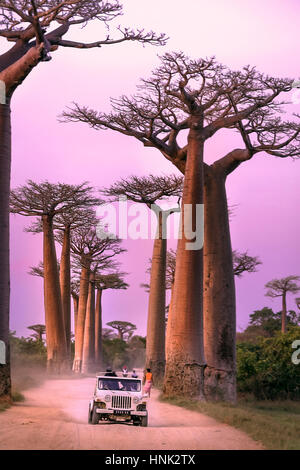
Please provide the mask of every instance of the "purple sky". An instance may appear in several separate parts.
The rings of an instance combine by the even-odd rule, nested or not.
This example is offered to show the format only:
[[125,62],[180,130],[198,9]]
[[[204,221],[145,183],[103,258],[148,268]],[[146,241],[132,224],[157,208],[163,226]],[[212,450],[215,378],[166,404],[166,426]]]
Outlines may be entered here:
[[[96,132],[81,124],[59,124],[56,118],[72,100],[104,111],[110,109],[109,98],[132,93],[140,77],[147,77],[154,66],[158,64],[157,55],[169,50],[181,50],[193,57],[216,56],[217,60],[235,69],[250,63],[269,75],[296,78],[300,76],[299,61],[300,4],[298,0],[243,0],[216,0],[209,3],[192,0],[153,0],[149,2],[131,0],[125,3],[124,17],[116,22],[166,33],[170,38],[166,47],[158,48],[131,43],[83,51],[72,49],[61,49],[53,54],[53,61],[38,65],[15,94],[12,105],[13,113],[13,148],[12,187],[22,184],[29,178],[39,182],[45,179],[54,182],[79,183],[86,179],[96,187],[107,186],[119,178],[134,174],[140,175],[177,172],[155,149],[146,149],[134,139],[108,131]],[[231,226],[233,248],[260,257],[263,262],[258,273],[245,275],[236,281],[237,295],[237,324],[239,329],[246,327],[250,313],[267,305],[279,311],[281,302],[264,297],[264,284],[272,278],[300,273],[299,244],[300,220],[298,213],[300,200],[299,177],[300,163],[259,154],[251,162],[245,163],[228,178],[227,187],[230,205],[237,205]],[[29,219],[13,215],[11,233],[11,327],[20,335],[29,335],[28,325],[44,322],[42,281],[27,274],[29,267],[38,263],[42,255],[41,237],[24,233],[23,229]],[[152,241],[137,240],[124,243],[128,251],[122,258],[124,271],[130,273],[127,280],[131,288],[127,291],[105,293],[103,304],[104,323],[117,319],[137,323],[139,335],[146,333],[147,295],[138,285],[147,280],[145,271],[151,252]],[[211,162],[241,144],[237,137],[225,131],[206,146],[206,161]],[[104,38],[106,31],[98,22],[85,29],[70,34],[69,38],[91,41]],[[294,308],[294,300],[289,296],[288,307]],[[293,111],[300,113],[300,105],[294,105]],[[3,50],[7,48],[6,42],[1,41]]]

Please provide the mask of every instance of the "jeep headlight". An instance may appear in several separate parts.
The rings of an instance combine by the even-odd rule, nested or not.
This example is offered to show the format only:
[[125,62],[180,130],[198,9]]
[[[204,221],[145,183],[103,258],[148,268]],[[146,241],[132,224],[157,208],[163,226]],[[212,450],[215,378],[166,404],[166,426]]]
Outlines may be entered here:
[[138,404],[140,400],[139,397],[135,396],[134,398],[133,396],[133,402],[134,404]]
[[139,404],[137,407],[137,411],[146,411],[146,403],[142,402],[144,403]]
[[98,402],[97,404],[97,408],[104,409],[106,408],[106,404],[103,402]]
[[111,396],[110,395],[106,395],[104,398],[104,399],[106,402],[110,402],[111,400]]

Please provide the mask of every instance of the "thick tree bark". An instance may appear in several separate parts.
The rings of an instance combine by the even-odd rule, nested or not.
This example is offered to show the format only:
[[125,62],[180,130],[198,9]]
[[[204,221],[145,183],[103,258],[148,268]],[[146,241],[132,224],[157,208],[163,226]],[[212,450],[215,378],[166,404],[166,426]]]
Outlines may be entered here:
[[86,312],[84,332],[83,352],[82,357],[82,373],[88,373],[94,371],[95,367],[95,277],[94,273],[91,273],[88,291],[87,307]]
[[65,335],[66,335],[67,353],[70,361],[71,345],[71,274],[70,251],[70,227],[66,227],[64,231],[64,236],[62,248],[60,268],[60,285],[62,301],[64,323]]
[[43,252],[44,274],[44,292],[45,314],[47,349],[47,368],[49,372],[58,373],[65,372],[68,368],[66,340],[64,326],[62,305],[56,254],[53,232],[53,217],[45,214],[42,218],[43,228]]
[[103,290],[101,289],[97,289],[96,305],[95,316],[95,363],[98,369],[100,370],[103,366],[103,361],[102,338],[102,296]]
[[192,229],[196,231],[196,206],[203,203],[203,144],[198,131],[193,127],[198,125],[192,122],[192,127],[189,133],[187,158],[182,203],[182,221],[183,229],[182,237],[178,242],[175,279],[172,306],[167,326],[166,363],[166,368],[164,384],[164,395],[169,396],[182,396],[203,398],[203,381],[205,361],[204,357],[203,340],[202,296],[203,288],[203,249],[194,245],[194,249],[187,249],[187,245],[195,241],[188,238],[185,232],[186,225],[184,215],[187,210],[187,204],[191,204],[193,219]]
[[150,286],[148,312],[146,351],[146,368],[151,368],[155,382],[160,382],[163,380],[165,367],[165,306],[166,302],[165,298],[166,270],[166,239],[163,228],[166,224],[162,212],[158,212],[158,226],[157,237],[154,242],[151,269]]
[[0,336],[2,356],[6,355],[0,359],[0,399],[10,399],[11,390],[10,367],[9,342],[9,313],[10,291],[9,251],[9,206],[10,184],[11,162],[11,132],[10,109],[10,103],[5,104],[0,104],[0,257],[1,261],[0,278]]
[[217,169],[213,166],[206,168],[205,177],[205,191],[204,196],[205,206],[204,281],[204,344],[207,366],[205,370],[205,397],[209,400],[218,400],[235,402],[236,398],[236,320],[235,289],[232,258],[232,254],[225,183],[226,179],[225,173],[221,169]]
[[81,272],[79,295],[78,313],[77,320],[77,326],[75,332],[75,353],[73,365],[73,370],[76,374],[81,372],[82,362],[83,347],[84,335],[85,321],[87,304],[89,285],[89,276],[90,272],[89,263],[85,260]]
[[281,325],[281,329],[282,333],[286,333],[287,332],[286,321],[287,314],[286,297],[286,292],[284,292],[282,296],[282,312]]

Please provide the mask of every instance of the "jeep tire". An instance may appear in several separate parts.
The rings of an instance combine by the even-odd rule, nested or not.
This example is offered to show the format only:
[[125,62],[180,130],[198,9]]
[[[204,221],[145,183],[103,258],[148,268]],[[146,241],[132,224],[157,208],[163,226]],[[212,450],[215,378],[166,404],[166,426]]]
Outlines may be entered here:
[[92,424],[92,413],[89,407],[88,416],[88,424]]
[[143,416],[141,419],[141,426],[143,427],[147,427],[148,425],[148,416]]
[[99,420],[99,416],[97,412],[96,411],[96,406],[94,406],[92,411],[91,420],[91,424],[95,425],[98,424]]

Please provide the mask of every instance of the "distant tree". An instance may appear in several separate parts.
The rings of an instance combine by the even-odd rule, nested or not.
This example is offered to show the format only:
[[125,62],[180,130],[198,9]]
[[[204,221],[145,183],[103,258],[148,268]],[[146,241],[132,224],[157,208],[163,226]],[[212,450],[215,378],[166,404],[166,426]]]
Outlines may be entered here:
[[108,322],[107,325],[112,328],[117,330],[118,334],[118,338],[123,341],[124,341],[124,337],[135,330],[137,329],[136,325],[126,321],[110,321],[112,322]]
[[249,256],[247,252],[242,252],[242,253],[235,251],[232,252],[233,258],[233,271],[235,276],[239,277],[245,272],[254,273],[252,272],[257,272],[257,267],[261,264],[262,264],[258,257],[255,257]]
[[[278,333],[281,329],[281,325],[282,311],[274,312],[271,308],[265,307],[260,310],[255,310],[250,316],[249,324],[246,329],[242,332],[237,333],[237,340],[240,342],[246,342],[257,343],[261,337],[272,337]],[[286,313],[287,329],[300,325],[300,314],[297,314],[295,311],[291,310]]]
[[43,342],[43,336],[46,332],[46,328],[45,325],[39,324],[35,324],[37,325],[28,326],[27,328],[34,331],[35,333],[31,335],[33,338],[39,341]]
[[268,282],[265,286],[266,289],[268,289],[265,295],[272,298],[281,297],[282,299],[282,314],[281,331],[285,334],[287,330],[286,327],[287,319],[286,321],[287,312],[286,297],[288,292],[294,294],[300,291],[300,286],[296,283],[300,280],[300,276],[289,276],[284,278],[278,279],[274,279]]

